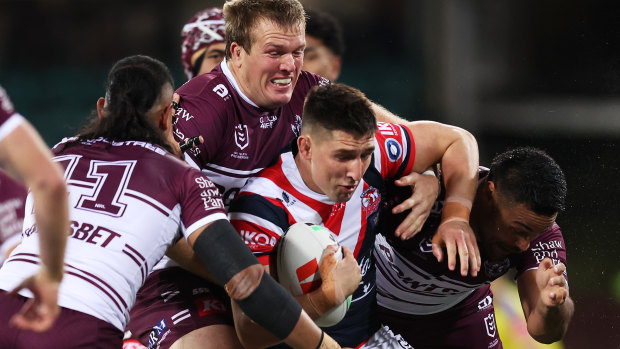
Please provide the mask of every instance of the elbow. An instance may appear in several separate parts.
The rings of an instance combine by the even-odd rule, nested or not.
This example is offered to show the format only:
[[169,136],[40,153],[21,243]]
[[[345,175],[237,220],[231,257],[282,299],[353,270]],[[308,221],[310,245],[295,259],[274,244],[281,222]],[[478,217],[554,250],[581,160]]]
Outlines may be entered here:
[[564,331],[560,333],[548,334],[549,333],[535,335],[531,333],[530,334],[531,337],[538,342],[542,344],[551,344],[559,341],[563,339],[565,332],[566,331]]

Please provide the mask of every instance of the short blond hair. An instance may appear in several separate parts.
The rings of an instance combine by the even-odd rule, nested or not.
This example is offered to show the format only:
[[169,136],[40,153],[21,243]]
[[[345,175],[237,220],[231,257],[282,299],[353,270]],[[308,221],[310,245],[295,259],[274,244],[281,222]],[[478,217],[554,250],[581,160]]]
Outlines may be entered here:
[[269,20],[283,28],[287,28],[301,26],[305,33],[306,18],[304,9],[301,3],[297,0],[230,0],[225,3],[223,8],[226,25],[226,58],[231,59],[231,45],[234,41],[241,46],[248,54],[255,39],[251,34],[253,29],[261,19]]

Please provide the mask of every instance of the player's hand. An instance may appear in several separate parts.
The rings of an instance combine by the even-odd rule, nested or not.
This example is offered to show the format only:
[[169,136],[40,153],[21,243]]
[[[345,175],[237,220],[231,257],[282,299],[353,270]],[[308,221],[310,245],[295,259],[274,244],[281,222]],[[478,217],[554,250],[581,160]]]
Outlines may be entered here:
[[38,273],[24,280],[22,283],[9,293],[13,295],[22,289],[27,288],[33,293],[34,297],[28,300],[19,312],[12,317],[10,321],[10,325],[19,329],[39,332],[43,332],[51,328],[54,322],[60,313],[60,309],[57,303],[58,295],[59,281],[53,280],[47,272],[45,268],[41,268]]
[[481,264],[481,259],[479,249],[472,229],[467,222],[459,220],[453,220],[441,224],[438,228],[432,240],[433,255],[437,258],[438,262],[442,262],[445,257],[443,247],[447,248],[446,249],[449,270],[454,270],[456,266],[456,256],[458,252],[461,269],[460,271],[462,276],[467,276],[468,270],[474,278],[478,274]]
[[541,300],[545,306],[552,307],[562,305],[569,296],[569,290],[566,280],[563,275],[566,266],[562,263],[554,265],[551,259],[546,258],[540,263],[536,273],[536,282],[540,292]]
[[395,181],[396,186],[411,186],[413,192],[411,197],[405,200],[400,204],[392,209],[392,214],[398,214],[411,208],[411,211],[398,227],[395,232],[395,236],[399,237],[403,240],[409,239],[419,232],[422,228],[424,223],[428,217],[437,197],[439,193],[439,180],[435,176],[427,175],[423,175],[413,172]]
[[319,270],[322,279],[321,290],[324,296],[323,305],[316,305],[321,314],[340,304],[357,289],[361,280],[361,269],[355,258],[349,248],[342,246],[343,256],[342,260],[337,261],[334,254],[339,247],[335,245],[330,245],[324,250]]

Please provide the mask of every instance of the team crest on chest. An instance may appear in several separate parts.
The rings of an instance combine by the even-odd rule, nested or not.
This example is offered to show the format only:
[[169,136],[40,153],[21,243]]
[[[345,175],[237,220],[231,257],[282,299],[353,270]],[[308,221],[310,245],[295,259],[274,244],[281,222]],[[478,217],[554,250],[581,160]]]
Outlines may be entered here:
[[377,211],[379,204],[381,200],[381,196],[378,189],[373,187],[369,187],[363,192],[361,196],[363,209],[367,217],[376,211]]
[[510,262],[508,258],[507,258],[502,262],[498,263],[494,263],[487,261],[484,262],[484,267],[485,273],[489,278],[494,279],[502,275],[508,270],[510,266]]
[[299,115],[295,115],[295,120],[291,125],[292,130],[296,137],[299,137],[302,125],[302,119]]
[[249,144],[249,135],[247,125],[239,124],[235,126],[234,132],[235,142],[238,147],[242,150],[246,148]]

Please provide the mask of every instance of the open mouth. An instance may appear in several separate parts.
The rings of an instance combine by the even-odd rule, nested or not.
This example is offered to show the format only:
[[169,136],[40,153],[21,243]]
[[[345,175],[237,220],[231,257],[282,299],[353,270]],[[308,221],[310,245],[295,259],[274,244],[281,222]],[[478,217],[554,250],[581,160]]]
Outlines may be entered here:
[[270,82],[277,86],[282,87],[288,86],[291,84],[292,80],[292,78],[288,77],[290,78],[284,78],[270,80],[272,81]]

